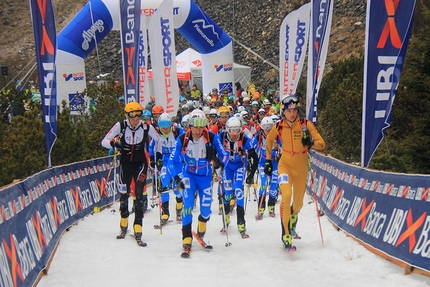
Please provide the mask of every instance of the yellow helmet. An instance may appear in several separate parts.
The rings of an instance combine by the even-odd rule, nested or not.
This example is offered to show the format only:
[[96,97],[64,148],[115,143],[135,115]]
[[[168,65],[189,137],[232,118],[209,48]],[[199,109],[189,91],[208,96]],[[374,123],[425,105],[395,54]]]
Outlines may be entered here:
[[222,107],[218,108],[218,112],[220,115],[224,113],[229,115],[230,113],[230,109],[226,106],[220,106]]
[[135,102],[129,102],[125,107],[124,109],[126,113],[128,113],[134,111],[143,111],[143,109],[141,105],[139,103]]
[[279,111],[278,110],[276,107],[272,106],[269,111],[269,115],[277,115]]

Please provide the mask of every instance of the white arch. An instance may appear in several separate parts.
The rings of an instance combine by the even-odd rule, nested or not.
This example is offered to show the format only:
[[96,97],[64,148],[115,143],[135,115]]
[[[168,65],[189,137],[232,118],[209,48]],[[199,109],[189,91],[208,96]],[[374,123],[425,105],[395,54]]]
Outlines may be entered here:
[[[70,94],[74,94],[78,91],[83,91],[86,87],[85,67],[84,60],[96,46],[96,40],[99,44],[110,31],[119,29],[120,25],[119,12],[119,0],[90,0],[58,35],[57,65],[58,103],[65,98],[68,103]],[[174,21],[175,29],[185,37],[202,55],[203,91],[209,91],[214,87],[221,88],[225,86],[233,87],[233,62],[232,39],[192,0],[174,0]],[[163,0],[141,0],[141,14],[147,21]]]

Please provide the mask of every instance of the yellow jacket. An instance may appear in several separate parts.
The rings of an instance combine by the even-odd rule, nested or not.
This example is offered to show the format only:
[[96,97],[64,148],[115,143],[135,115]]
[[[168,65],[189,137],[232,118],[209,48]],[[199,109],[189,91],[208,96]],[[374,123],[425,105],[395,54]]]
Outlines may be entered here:
[[[305,146],[303,146],[302,141],[303,134],[300,119],[298,116],[297,118],[293,123],[291,127],[288,124],[285,119],[274,125],[268,135],[266,141],[266,159],[270,159],[271,155],[272,145],[277,139],[281,131],[282,156],[294,157],[295,155],[306,154],[307,151]],[[314,140],[314,145],[311,147],[317,150],[323,150],[325,147],[325,142],[312,122],[306,120],[306,125],[310,135]]]

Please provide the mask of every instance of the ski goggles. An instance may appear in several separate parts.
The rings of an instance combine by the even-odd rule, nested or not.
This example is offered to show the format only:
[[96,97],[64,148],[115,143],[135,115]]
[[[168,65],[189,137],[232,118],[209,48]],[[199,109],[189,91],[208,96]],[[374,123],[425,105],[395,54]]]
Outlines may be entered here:
[[158,125],[159,127],[164,129],[165,128],[171,128],[172,126],[172,121],[170,120],[160,120],[159,122],[158,120]]
[[262,115],[266,115],[266,114],[265,110],[264,112],[262,111],[257,114]]
[[141,117],[142,115],[142,111],[131,111],[127,113],[127,116],[130,118],[134,118]]
[[228,133],[233,135],[236,134],[240,133],[241,131],[241,127],[231,127],[226,129]]
[[283,106],[283,110],[292,108],[295,109],[299,107],[299,101],[297,97],[295,96],[289,96],[285,98],[284,98],[282,102]]
[[261,127],[262,129],[267,131],[272,129],[273,125],[274,124],[264,124],[266,125],[261,125]]

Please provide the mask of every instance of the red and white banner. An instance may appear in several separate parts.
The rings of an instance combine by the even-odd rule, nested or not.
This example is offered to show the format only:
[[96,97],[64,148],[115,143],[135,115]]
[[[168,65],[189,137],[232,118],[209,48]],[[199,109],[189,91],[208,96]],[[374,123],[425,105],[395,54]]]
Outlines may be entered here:
[[148,57],[147,53],[149,45],[148,44],[146,18],[145,14],[140,13],[140,35],[139,44],[138,59],[138,63],[139,71],[138,69],[139,87],[139,102],[144,108],[149,101],[151,96],[150,93],[148,78],[148,68],[147,70]]
[[295,94],[297,86],[302,70],[307,47],[308,44],[310,20],[310,10],[311,6],[309,2],[297,10],[293,11],[286,16],[281,24],[280,33],[280,91],[282,91],[281,97],[286,94]]
[[151,18],[148,31],[149,35],[150,50],[152,69],[154,94],[156,104],[160,104],[171,117],[176,116],[179,103],[179,89],[177,79],[175,46],[173,16],[173,0],[164,0],[155,12]]

